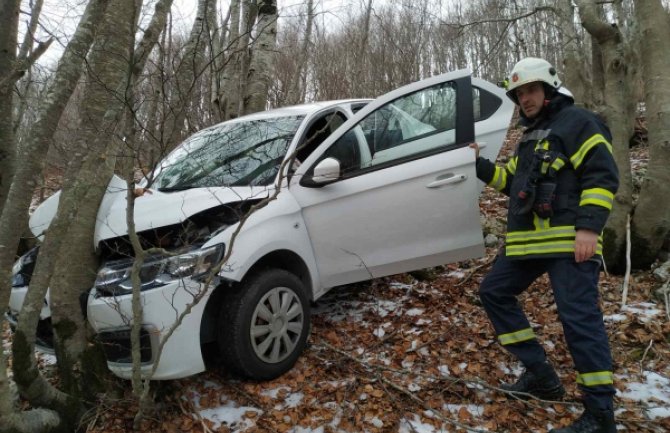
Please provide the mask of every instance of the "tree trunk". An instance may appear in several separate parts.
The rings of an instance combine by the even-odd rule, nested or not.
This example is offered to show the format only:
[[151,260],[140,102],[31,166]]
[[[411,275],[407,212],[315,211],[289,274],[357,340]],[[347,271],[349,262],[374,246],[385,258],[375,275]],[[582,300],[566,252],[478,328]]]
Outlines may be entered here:
[[358,42],[359,46],[356,54],[354,58],[355,65],[355,76],[358,78],[352,83],[354,84],[352,90],[355,95],[369,95],[370,90],[369,89],[365,79],[366,75],[365,70],[368,69],[368,59],[370,31],[372,12],[373,0],[368,0],[364,12],[362,33]]
[[276,0],[264,0],[259,3],[256,39],[252,48],[252,56],[249,71],[249,82],[247,102],[244,110],[245,114],[266,110],[270,84],[273,76],[275,51],[276,51],[277,11]]
[[591,35],[602,54],[605,105],[603,114],[611,130],[613,137],[613,151],[620,175],[620,186],[615,198],[615,203],[604,231],[604,255],[608,268],[621,272],[626,245],[626,222],[632,208],[632,179],[629,156],[628,142],[633,130],[634,123],[632,115],[628,111],[629,103],[632,93],[629,82],[629,71],[625,45],[620,32],[616,26],[612,26],[598,18],[595,2],[590,0],[577,0],[582,24]]
[[[196,16],[187,42],[184,48],[184,53],[176,71],[176,87],[170,109],[175,113],[168,141],[168,149],[172,148],[191,132],[188,114],[193,93],[201,77],[204,65],[206,43],[209,38],[207,27],[207,16],[215,10],[213,0],[198,0],[198,6]],[[186,129],[183,128],[186,122]]]
[[[14,222],[26,217],[34,188],[37,184],[44,162],[44,157],[59,120],[83,70],[82,63],[93,41],[95,30],[101,21],[108,4],[108,0],[92,0],[88,5],[74,35],[67,46],[57,68],[52,84],[40,109],[37,121],[33,127],[26,143],[26,154],[30,155],[16,171],[0,220],[0,311],[6,311],[10,293],[10,277],[14,256],[21,234],[14,229]],[[13,368],[17,384],[22,385],[22,380],[32,373],[28,366],[35,361],[32,348],[25,347],[31,336],[16,332],[14,343],[19,349],[18,358],[15,353]],[[34,387],[28,390],[30,396],[34,396],[45,402],[62,408],[63,400],[49,388]],[[11,395],[6,388],[7,378],[3,376],[0,380],[0,399]],[[4,352],[0,350],[0,360],[3,364],[2,369],[4,374],[6,362]],[[33,308],[38,316],[44,298],[39,300],[39,308]],[[33,341],[35,328],[30,329]],[[45,385],[44,381],[36,385]]]
[[[7,80],[5,85],[0,85],[0,213],[1,213],[8,193],[14,171],[14,166],[17,152],[14,138],[13,117],[13,80]],[[0,81],[9,76],[16,61],[16,49],[19,15],[20,0],[0,0],[0,48]]]
[[230,11],[230,21],[228,41],[228,46],[226,49],[226,54],[225,65],[222,70],[218,71],[217,76],[219,79],[219,93],[217,97],[219,108],[222,114],[222,118],[226,120],[237,117],[237,111],[239,95],[239,84],[241,67],[239,63],[241,58],[239,51],[241,49],[240,26],[240,0],[231,0]]
[[[135,49],[133,71],[138,74],[144,71],[150,54],[158,43],[166,28],[168,16],[174,0],[161,0],[156,3],[153,16],[140,41]],[[149,97],[146,121],[141,129],[143,133],[141,139],[143,152],[137,155],[139,168],[153,168],[157,162],[156,154],[164,154],[163,149],[156,151],[156,133],[163,130],[159,125],[159,104],[164,92],[157,92]],[[161,67],[164,63],[164,49],[159,49],[157,64]],[[148,80],[156,83],[155,76],[149,75]],[[157,81],[155,88],[160,90],[162,83]]]
[[39,23],[39,20],[44,1],[45,0],[37,0],[32,7],[30,21],[26,32],[18,55],[19,59],[26,59],[32,51],[34,40],[34,36]]
[[[66,392],[76,394],[79,389],[75,366],[88,345],[85,320],[79,304],[79,296],[91,287],[98,269],[98,261],[93,248],[93,236],[99,199],[87,197],[88,188],[94,189],[93,196],[102,197],[109,178],[94,183],[81,164],[92,154],[94,158],[105,153],[108,142],[97,138],[101,136],[113,137],[116,124],[102,121],[107,111],[124,100],[123,92],[126,86],[119,85],[126,80],[129,67],[130,49],[133,44],[136,25],[136,0],[112,0],[88,57],[88,77],[80,109],[82,123],[79,128],[80,133],[78,150],[70,161],[59,208],[67,217],[60,222],[65,225],[61,249],[56,251],[54,273],[50,280],[52,320],[55,333],[57,360],[63,388]],[[105,173],[99,166],[98,172]],[[40,257],[46,252],[41,250]]]
[[562,0],[560,4],[563,23],[564,38],[565,42],[563,65],[563,85],[572,92],[575,97],[575,103],[578,105],[589,107],[590,103],[590,97],[587,93],[587,89],[590,88],[585,72],[586,62],[583,55],[584,51],[580,45],[574,23],[574,8],[571,0]]
[[238,49],[239,56],[239,73],[236,74],[238,82],[237,97],[235,101],[230,101],[238,105],[234,109],[235,117],[244,114],[248,96],[248,89],[250,80],[249,71],[251,61],[252,49],[250,44],[252,31],[258,15],[258,6],[255,0],[242,0],[241,9],[241,13],[242,27]]
[[291,83],[287,97],[287,104],[293,105],[304,101],[306,90],[306,80],[308,73],[308,65],[312,30],[314,15],[314,9],[313,0],[308,0],[306,6],[307,12],[305,32],[303,42],[298,57],[298,63],[295,75]]
[[[121,61],[114,65],[91,62],[91,68],[96,69],[99,82],[107,89],[116,89],[115,93],[108,90],[107,101],[103,107],[89,105],[87,111],[99,130],[106,132],[88,137],[90,147],[77,172],[70,175],[66,182],[58,212],[67,216],[67,227],[51,281],[52,320],[58,343],[57,352],[62,381],[67,391],[81,393],[88,399],[105,387],[106,365],[98,347],[88,345],[85,333],[86,323],[80,308],[79,297],[93,286],[99,265],[98,258],[94,252],[94,232],[99,204],[122,153],[126,154],[124,166],[133,167],[133,149],[125,149],[123,143],[115,134],[124,111],[135,113],[135,109],[127,98],[133,82],[128,81],[128,73],[139,74],[143,69],[165,23],[172,0],[164,0],[156,4],[156,11],[137,48],[138,56],[133,57],[133,44],[139,9],[139,4],[134,0],[119,0],[116,8],[109,8],[107,25],[117,30],[105,35],[103,39],[108,52],[113,50]],[[76,365],[84,380],[73,373]],[[97,93],[97,89],[91,89],[93,94],[103,99],[104,95]]]
[[655,260],[670,230],[670,168],[670,107],[670,53],[667,49],[667,44],[670,39],[670,24],[667,13],[660,0],[637,0],[635,4],[635,13],[642,33],[641,54],[642,60],[649,147],[649,162],[646,176],[642,187],[632,223],[632,261],[635,268],[648,268]]
[[9,285],[14,256],[20,235],[14,228],[14,222],[26,217],[34,188],[38,183],[46,152],[61,115],[83,71],[82,63],[94,37],[95,29],[101,20],[109,0],[92,0],[87,7],[81,22],[66,49],[56,71],[52,84],[40,109],[39,117],[32,129],[26,144],[26,153],[33,157],[26,159],[20,168],[15,174],[0,221],[0,311],[6,311],[10,292]]

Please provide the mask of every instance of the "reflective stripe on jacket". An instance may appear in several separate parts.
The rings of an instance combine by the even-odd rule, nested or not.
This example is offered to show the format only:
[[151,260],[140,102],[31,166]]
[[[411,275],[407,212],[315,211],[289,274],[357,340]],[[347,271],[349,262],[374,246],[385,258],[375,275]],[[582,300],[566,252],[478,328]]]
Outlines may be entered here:
[[[531,171],[535,149],[541,148],[560,153],[566,157],[567,164],[557,159],[551,166],[541,166],[544,174],[551,167],[556,174],[555,198],[552,205],[553,215],[545,219],[539,218],[533,211],[519,216],[508,211],[506,255],[511,258],[574,256],[575,231],[585,228],[601,235],[612,206],[619,183],[618,171],[612,154],[611,133],[605,124],[593,113],[575,106],[571,99],[559,94],[544,108],[539,118],[528,126],[518,144],[513,155],[503,167],[483,158],[477,159],[477,176],[490,186],[510,197],[509,209],[513,207]],[[597,255],[602,255],[602,236],[598,237]]]

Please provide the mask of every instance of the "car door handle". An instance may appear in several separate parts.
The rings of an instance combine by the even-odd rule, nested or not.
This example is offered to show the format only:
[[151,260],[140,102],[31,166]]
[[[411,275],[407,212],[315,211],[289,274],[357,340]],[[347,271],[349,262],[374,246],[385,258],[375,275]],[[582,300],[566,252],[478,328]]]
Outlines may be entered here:
[[440,176],[434,181],[425,186],[428,188],[437,188],[441,187],[445,185],[453,184],[465,181],[467,179],[467,175],[463,174],[450,174],[445,177]]

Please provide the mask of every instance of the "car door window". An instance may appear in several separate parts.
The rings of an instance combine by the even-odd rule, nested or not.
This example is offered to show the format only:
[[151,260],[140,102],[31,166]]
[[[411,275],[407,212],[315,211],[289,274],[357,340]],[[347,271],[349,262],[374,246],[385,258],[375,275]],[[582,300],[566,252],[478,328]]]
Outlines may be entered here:
[[488,119],[499,109],[502,104],[502,100],[497,96],[483,89],[473,86],[472,89],[474,122],[479,122]]
[[312,121],[299,142],[296,157],[298,161],[302,162],[316,149],[338,128],[347,120],[347,117],[339,111],[335,111],[323,115]]
[[434,152],[444,150],[455,143],[456,114],[457,110],[456,87],[454,82],[447,82],[406,95],[388,103],[371,113],[334,143],[322,156],[320,160],[333,156],[340,161],[342,175],[352,175],[364,168],[393,164]]

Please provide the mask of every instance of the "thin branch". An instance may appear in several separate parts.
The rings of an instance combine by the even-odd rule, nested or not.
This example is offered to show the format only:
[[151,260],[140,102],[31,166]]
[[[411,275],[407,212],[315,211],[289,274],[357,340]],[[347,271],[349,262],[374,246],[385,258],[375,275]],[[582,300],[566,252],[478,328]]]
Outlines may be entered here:
[[539,13],[549,11],[558,14],[558,11],[554,7],[548,6],[539,6],[528,12],[517,16],[507,18],[489,19],[482,20],[465,23],[450,23],[443,20],[439,19],[441,25],[453,27],[460,29],[464,29],[468,27],[484,24],[493,23],[513,23],[522,19],[535,15]]
[[54,39],[51,38],[44,42],[40,42],[33,52],[23,60],[19,60],[8,74],[0,80],[0,89],[11,82],[14,82],[21,78],[25,73],[41,56],[50,46]]
[[489,266],[496,258],[498,254],[495,254],[490,257],[483,263],[479,265],[472,269],[468,275],[461,281],[458,283],[454,285],[458,287],[462,285],[468,281],[476,272],[482,268]]
[[623,283],[622,294],[622,308],[626,306],[631,268],[631,233],[630,214],[627,215],[626,232],[626,270],[624,279]]
[[28,57],[28,53],[32,51],[32,46],[35,39],[34,36],[39,20],[44,1],[45,0],[37,0],[33,6],[30,15],[30,20],[27,24],[27,29],[24,38],[23,42],[19,51],[18,60],[22,61]]

